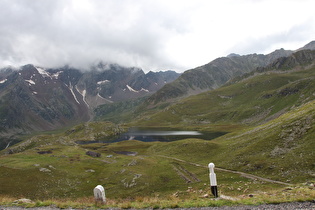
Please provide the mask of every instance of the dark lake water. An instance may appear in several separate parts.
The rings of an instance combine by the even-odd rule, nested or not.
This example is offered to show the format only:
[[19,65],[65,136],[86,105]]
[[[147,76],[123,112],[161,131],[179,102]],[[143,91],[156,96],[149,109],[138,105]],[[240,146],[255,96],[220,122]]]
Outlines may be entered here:
[[197,138],[207,140],[211,140],[213,139],[221,136],[227,134],[227,132],[207,132],[191,131],[164,129],[166,128],[155,128],[154,130],[145,128],[131,128],[129,131],[118,136],[107,137],[107,138],[97,140],[93,141],[77,141],[75,142],[79,144],[102,143],[111,143],[123,141],[128,140],[137,140],[145,142],[152,142],[157,141],[164,142],[168,142],[180,140],[188,138]]

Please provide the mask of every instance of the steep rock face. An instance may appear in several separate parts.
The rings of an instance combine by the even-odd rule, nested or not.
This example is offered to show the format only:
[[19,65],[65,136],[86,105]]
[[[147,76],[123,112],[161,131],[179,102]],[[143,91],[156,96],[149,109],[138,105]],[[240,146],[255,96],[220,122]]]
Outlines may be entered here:
[[[2,130],[9,130],[13,128],[20,128],[22,132],[29,130],[48,130],[63,126],[76,121],[84,121],[89,119],[87,112],[87,107],[83,105],[82,101],[76,97],[71,84],[71,80],[65,81],[61,78],[72,71],[70,69],[64,69],[56,71],[47,71],[41,68],[31,65],[27,65],[18,70],[11,70],[11,74],[6,78],[2,79],[3,83],[0,86],[1,97],[0,106],[1,114],[0,116],[1,122],[0,126]],[[79,71],[72,70],[79,74]],[[6,75],[0,75],[3,77]]]
[[129,84],[130,81],[140,76],[145,73],[141,69],[131,68],[127,68],[116,65],[109,64],[107,65],[99,64],[98,66],[93,68],[92,71],[85,74],[83,76],[78,83],[77,86],[78,91],[85,97],[86,104],[91,107],[96,107],[101,104],[107,103],[111,103],[119,101],[126,100],[143,96],[146,92],[142,91],[142,92],[135,90]]
[[315,50],[311,50],[307,49],[308,50],[304,50],[298,51],[287,57],[283,57],[276,60],[266,67],[266,69],[280,69],[278,70],[292,69],[293,67],[300,66],[304,66],[312,64],[314,60],[315,56]]
[[[172,72],[149,73],[145,74],[141,69],[133,68],[127,68],[112,64],[99,64],[98,66],[92,67],[91,71],[84,72],[67,66],[55,69],[46,69],[30,65],[26,65],[17,69],[9,68],[2,69],[0,72],[0,132],[5,133],[25,133],[33,131],[37,131],[50,130],[89,120],[92,112],[98,105],[142,97],[148,94],[152,94],[166,83],[172,81],[172,78],[176,79],[179,74]],[[165,76],[166,74],[174,75],[172,77]]]
[[118,102],[141,97],[155,93],[158,90],[166,84],[178,78],[179,74],[173,71],[159,72],[150,72],[146,74],[140,69],[136,68],[128,68],[113,64],[99,64],[98,66],[94,67],[92,71],[83,75],[77,85],[77,89],[81,94],[85,96],[85,100],[89,107],[95,108],[102,104]]
[[249,55],[241,56],[234,54],[224,57],[219,58],[203,66],[198,67],[194,69],[189,70],[183,73],[178,79],[171,83],[166,85],[149,98],[148,103],[155,104],[161,101],[163,101],[189,95],[203,92],[209,90],[215,89],[223,85],[228,81],[233,78],[252,71],[259,67],[265,66],[277,59],[292,54],[292,51],[288,51],[281,49],[267,55],[257,54],[253,54]]
[[166,84],[173,81],[179,77],[179,74],[173,71],[155,72],[154,72],[151,71],[146,74],[144,76],[144,74],[134,80],[131,81],[130,84],[133,87],[138,90],[140,90],[143,88],[151,92],[155,92],[165,85]]

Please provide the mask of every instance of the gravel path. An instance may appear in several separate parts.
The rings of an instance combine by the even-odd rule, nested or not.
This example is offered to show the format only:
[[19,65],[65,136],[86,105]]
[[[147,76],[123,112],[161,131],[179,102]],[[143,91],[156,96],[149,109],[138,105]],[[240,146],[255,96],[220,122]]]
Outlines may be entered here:
[[[234,206],[230,207],[230,206],[215,207],[211,207],[191,208],[181,208],[171,209],[174,210],[315,210],[315,200],[311,201],[313,202],[294,202],[290,203],[272,204],[266,204],[255,206],[243,205],[245,206]],[[29,210],[57,210],[60,208],[48,207],[29,208],[15,207],[8,207],[0,206],[0,210],[24,210],[22,209]],[[118,210],[118,208],[113,208],[110,210]],[[170,209],[162,209],[165,210],[172,210]],[[72,209],[68,208],[68,210]]]
[[229,207],[231,206],[215,207],[193,208],[189,208],[189,210],[315,210],[315,201],[313,202],[294,202],[290,203],[272,204],[266,204],[255,206],[243,205],[245,206],[237,206]]

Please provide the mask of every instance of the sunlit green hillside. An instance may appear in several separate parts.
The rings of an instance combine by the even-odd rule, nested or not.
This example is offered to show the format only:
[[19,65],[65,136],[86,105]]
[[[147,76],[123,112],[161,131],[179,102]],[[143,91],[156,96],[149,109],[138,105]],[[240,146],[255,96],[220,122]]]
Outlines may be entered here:
[[288,111],[311,100],[315,99],[315,67],[297,71],[272,71],[258,74],[252,77],[247,78],[237,83],[181,100],[159,112],[141,118],[137,123],[140,125],[183,125],[218,124],[225,124],[254,125],[258,123],[263,123],[275,118]]

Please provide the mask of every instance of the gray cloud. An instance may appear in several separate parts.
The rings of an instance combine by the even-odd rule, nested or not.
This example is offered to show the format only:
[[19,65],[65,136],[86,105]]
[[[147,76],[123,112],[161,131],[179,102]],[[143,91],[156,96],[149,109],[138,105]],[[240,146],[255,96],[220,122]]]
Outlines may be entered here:
[[296,50],[301,47],[302,47],[309,42],[315,39],[313,35],[315,32],[315,25],[309,24],[315,22],[315,19],[308,19],[308,20],[300,24],[292,26],[289,30],[276,33],[262,37],[257,38],[250,38],[239,43],[228,50],[230,52],[235,52],[239,54],[264,53],[263,54],[269,53],[277,49],[282,48],[289,50]]
[[[212,1],[202,0],[149,0],[44,0],[0,0],[0,66],[11,65],[20,65],[31,63],[45,67],[54,67],[61,66],[66,64],[80,68],[88,68],[91,64],[101,61],[118,63],[122,65],[140,67],[147,71],[173,69],[181,71],[206,63],[220,56],[222,52],[250,53],[265,51],[276,44],[310,40],[310,34],[314,34],[314,28],[310,31],[310,25],[314,25],[312,18],[302,24],[294,24],[289,32],[279,31],[255,38],[247,36],[250,31],[244,31],[249,21],[243,21],[244,17],[238,17],[242,12],[243,8],[254,5],[256,1],[239,0],[234,6],[229,8],[230,3],[235,1],[226,0],[218,1],[218,5]],[[233,32],[229,28],[235,29],[235,22],[230,20],[235,20],[241,26],[241,30]],[[272,3],[275,1],[263,0],[259,4]],[[225,44],[227,37],[231,39],[229,44]],[[312,1],[305,0],[308,4]],[[206,57],[202,61],[200,57]],[[234,9],[235,5],[240,7]],[[237,38],[233,38],[236,33]],[[231,13],[231,16],[225,15]]]
[[141,8],[141,4],[134,4],[130,1],[62,1],[58,0],[48,1],[1,1],[0,8],[3,8],[0,17],[1,21],[0,44],[2,60],[3,64],[11,62],[21,64],[24,62],[33,62],[43,65],[51,66],[62,65],[66,63],[75,66],[86,67],[95,61],[102,60],[121,63],[127,65],[137,65],[149,68],[156,63],[161,63],[168,67],[172,65],[163,52],[165,39],[173,34],[182,29],[175,29],[175,32],[171,32],[173,25],[168,21],[169,16],[160,17],[153,7]]

